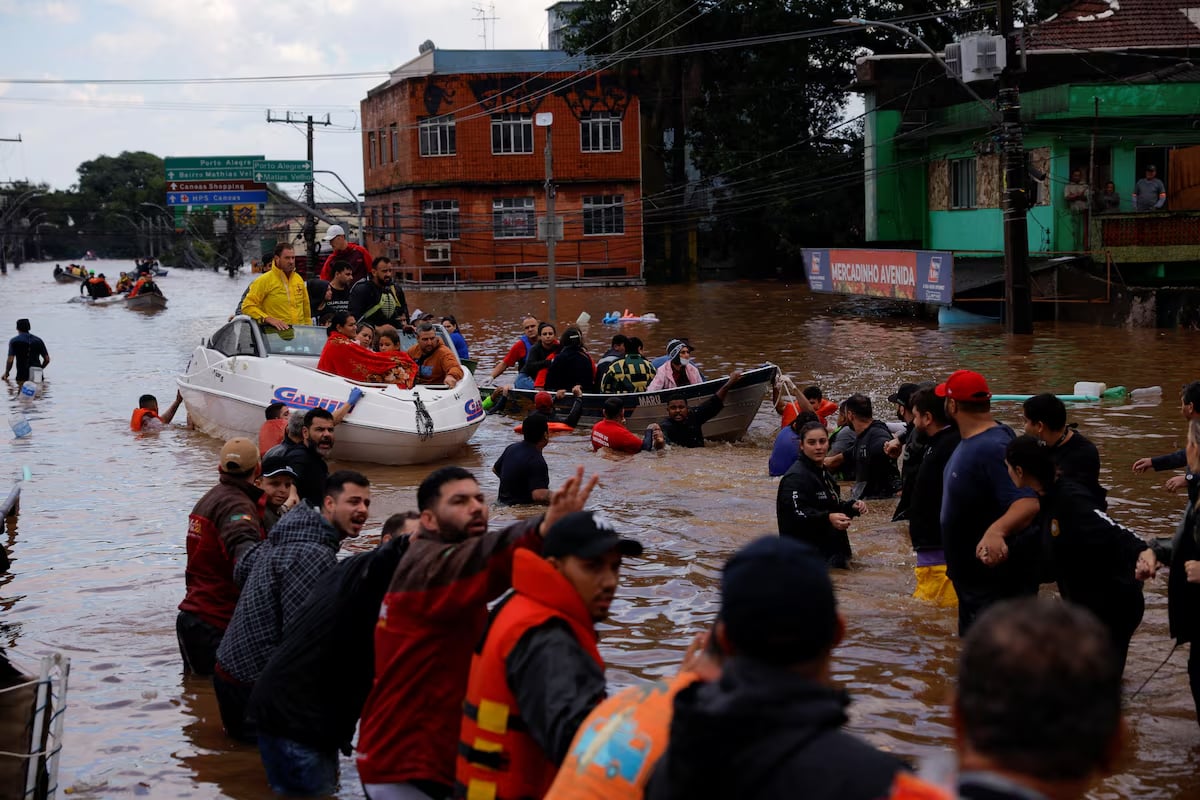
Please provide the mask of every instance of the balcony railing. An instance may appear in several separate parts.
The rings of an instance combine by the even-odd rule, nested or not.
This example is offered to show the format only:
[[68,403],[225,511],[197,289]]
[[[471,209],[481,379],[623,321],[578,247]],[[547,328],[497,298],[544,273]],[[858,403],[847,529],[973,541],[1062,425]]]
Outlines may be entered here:
[[1091,221],[1092,249],[1108,251],[1117,263],[1132,263],[1200,261],[1200,211],[1156,211],[1139,213],[1094,215]]

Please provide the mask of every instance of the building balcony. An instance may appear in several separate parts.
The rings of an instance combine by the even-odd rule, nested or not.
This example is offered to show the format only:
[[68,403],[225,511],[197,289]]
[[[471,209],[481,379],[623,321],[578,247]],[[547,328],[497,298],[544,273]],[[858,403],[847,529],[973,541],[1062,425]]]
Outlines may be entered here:
[[1115,262],[1121,265],[1172,262],[1200,262],[1200,211],[1157,211],[1138,213],[1094,215],[1092,219],[1093,249],[1108,251]]

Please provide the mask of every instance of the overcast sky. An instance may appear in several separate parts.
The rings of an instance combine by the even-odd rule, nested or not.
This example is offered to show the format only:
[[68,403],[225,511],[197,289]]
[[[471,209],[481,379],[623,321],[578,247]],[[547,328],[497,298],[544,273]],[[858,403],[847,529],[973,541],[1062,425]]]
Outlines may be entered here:
[[[478,49],[484,46],[477,7],[493,5],[491,0],[67,0],[0,0],[0,138],[22,137],[23,143],[0,142],[0,180],[29,179],[63,190],[76,182],[78,164],[103,154],[142,150],[165,156],[264,155],[272,160],[305,158],[304,128],[265,122],[267,113],[331,115],[332,127],[316,129],[315,167],[336,171],[356,194],[363,189],[359,105],[369,88],[385,80],[386,72],[418,55],[418,46],[428,38],[444,49]],[[488,23],[488,48],[544,49],[546,40],[546,8],[553,0],[494,0],[496,21]],[[374,72],[370,77],[278,83],[185,85],[109,84],[12,84],[14,79],[136,79],[249,77]],[[343,191],[330,176],[319,176],[318,200],[335,200]]]

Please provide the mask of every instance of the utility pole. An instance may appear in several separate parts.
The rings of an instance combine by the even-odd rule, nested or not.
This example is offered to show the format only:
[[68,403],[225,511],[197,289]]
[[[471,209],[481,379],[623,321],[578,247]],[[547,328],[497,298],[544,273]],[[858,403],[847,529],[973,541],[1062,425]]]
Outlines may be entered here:
[[1006,65],[1000,76],[997,104],[1001,115],[1001,138],[1005,183],[1003,218],[1004,239],[1006,328],[1009,334],[1033,334],[1031,285],[1028,261],[1026,163],[1020,114],[1021,109],[1017,76],[1020,68],[1014,35],[1013,0],[998,0],[999,33],[1004,37],[1007,54]]
[[[307,213],[303,233],[306,244],[306,256],[307,272],[314,276],[319,269],[316,265],[315,216],[311,213]],[[313,115],[309,114],[305,116],[303,120],[306,125],[307,137],[307,158],[311,164],[314,160],[314,125],[330,126],[331,122],[330,115],[326,115],[323,121],[314,121]],[[272,117],[268,109],[267,122],[274,123],[299,124],[302,120],[299,115],[294,117],[290,111],[286,113],[284,118]],[[315,201],[314,182],[310,180],[305,184],[306,190],[306,204],[311,208],[315,207]]]
[[548,112],[541,112],[536,115],[536,125],[546,129],[546,141],[544,150],[545,164],[546,215],[545,230],[547,253],[547,282],[548,298],[547,321],[557,326],[558,322],[556,306],[556,274],[555,252],[558,235],[555,212],[556,198],[556,191],[553,181],[552,129],[553,115]]

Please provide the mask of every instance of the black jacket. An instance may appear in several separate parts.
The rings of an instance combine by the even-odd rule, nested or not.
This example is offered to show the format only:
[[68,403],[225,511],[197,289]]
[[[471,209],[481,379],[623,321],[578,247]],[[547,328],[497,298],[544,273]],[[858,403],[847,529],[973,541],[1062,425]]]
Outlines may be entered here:
[[1051,448],[1050,454],[1060,478],[1069,479],[1089,489],[1097,499],[1101,510],[1107,509],[1107,491],[1099,484],[1100,459],[1097,447],[1084,436],[1075,430],[1068,440]]
[[815,547],[828,561],[840,560],[839,567],[852,556],[847,532],[835,529],[829,520],[830,513],[843,513],[851,517],[859,516],[852,502],[840,500],[838,485],[828,471],[801,453],[798,459],[782,477],[777,492],[777,521],[780,535],[796,539]]
[[1200,560],[1200,515],[1196,511],[1194,503],[1189,503],[1186,517],[1170,544],[1155,542],[1152,547],[1158,560],[1170,566],[1168,581],[1168,610],[1169,632],[1179,643],[1190,642],[1195,643],[1200,642],[1200,584],[1187,582],[1185,562],[1189,560]]
[[1105,621],[1124,606],[1140,603],[1142,584],[1133,577],[1138,555],[1149,546],[1140,538],[1108,517],[1100,506],[1091,488],[1069,479],[1058,479],[1040,499],[1040,526],[1052,560],[1054,574],[1062,597],[1090,609]]
[[[402,315],[407,317],[408,312],[405,295],[402,289],[394,283],[385,288],[379,288],[370,277],[359,280],[350,290],[349,311],[359,323],[365,321],[374,326],[390,324],[400,328]],[[384,299],[385,292],[392,296]]]
[[909,533],[915,551],[941,550],[943,546],[940,519],[944,482],[943,475],[946,464],[961,440],[958,429],[953,426],[949,426],[927,440],[908,508]]
[[894,437],[885,423],[879,420],[873,420],[869,426],[858,434],[855,447],[855,484],[851,492],[851,499],[879,499],[893,497],[900,486],[900,477],[895,461],[884,452],[884,445]]
[[555,345],[548,349],[539,341],[535,341],[533,346],[527,350],[526,360],[520,372],[535,380],[539,372],[543,369],[548,369],[552,362],[551,355],[557,352],[559,346]]
[[595,370],[591,358],[579,346],[569,345],[561,348],[553,361],[549,365],[545,382],[545,389],[552,392],[560,389],[571,390],[578,384],[584,392],[590,392],[594,382]]
[[848,695],[779,668],[735,656],[726,664],[719,681],[693,684],[677,693],[667,749],[656,768],[645,793],[646,800],[762,800],[797,797],[807,800],[879,800],[887,797],[896,773],[903,768],[901,762],[843,730]]
[[904,433],[900,437],[903,449],[899,462],[901,489],[900,498],[892,518],[895,521],[907,519],[918,473],[928,444],[924,434],[917,430],[912,422],[908,422]]
[[298,495],[303,501],[316,508],[320,509],[323,505],[325,482],[329,472],[327,463],[314,448],[285,439],[282,443],[268,453],[282,455],[296,473],[295,484]]
[[350,556],[321,577],[284,631],[282,640],[256,683],[247,711],[262,731],[322,749],[340,748],[347,754],[374,675],[374,634],[381,604],[395,570],[408,546],[407,538],[396,538],[375,550]]

